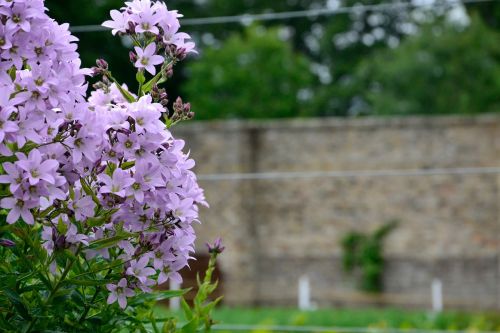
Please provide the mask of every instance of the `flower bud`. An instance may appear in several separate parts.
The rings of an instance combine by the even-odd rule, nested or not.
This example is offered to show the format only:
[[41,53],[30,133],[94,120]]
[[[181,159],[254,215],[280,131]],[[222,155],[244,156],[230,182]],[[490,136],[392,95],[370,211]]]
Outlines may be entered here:
[[97,59],[96,62],[97,67],[101,68],[102,69],[107,70],[109,67],[108,63],[103,59]]
[[225,248],[226,247],[222,246],[222,240],[221,238],[217,238],[214,243],[213,245],[206,243],[206,245],[208,248],[208,252],[212,254],[219,254],[223,252]]
[[7,247],[14,247],[16,244],[12,240],[6,239],[0,239],[0,246]]
[[128,23],[128,27],[127,32],[131,34],[135,34],[135,30],[136,24],[134,22],[130,21]]
[[137,55],[132,51],[130,51],[129,54],[129,58],[132,63],[136,63],[138,59]]

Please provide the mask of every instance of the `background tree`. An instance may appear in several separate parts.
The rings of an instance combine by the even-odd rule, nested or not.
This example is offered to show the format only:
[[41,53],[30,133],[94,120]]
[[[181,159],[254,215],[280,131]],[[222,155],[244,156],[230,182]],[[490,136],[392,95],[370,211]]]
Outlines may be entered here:
[[[313,16],[284,20],[259,22],[266,28],[285,27],[281,33],[286,36],[294,51],[308,58],[311,65],[309,71],[313,73],[310,85],[307,116],[355,116],[367,110],[364,104],[370,101],[364,92],[352,87],[360,84],[359,77],[362,67],[380,52],[390,54],[409,37],[422,34],[422,46],[426,48],[424,39],[433,37],[429,28],[421,32],[421,26],[433,26],[440,28],[451,12],[460,12],[460,6],[450,5],[448,1],[438,0],[431,7],[415,8],[409,0],[401,6],[401,0],[295,0],[279,1],[257,0],[234,1],[228,0],[168,0],[168,6],[177,8],[189,18],[237,15],[248,13],[264,13],[327,8],[333,9],[361,5],[385,5],[384,9],[357,10],[332,16]],[[113,72],[121,81],[134,82],[133,72],[129,70],[129,59],[121,53],[122,43],[105,32],[76,34],[81,39],[82,59],[85,66],[92,66],[95,58],[101,57],[110,60],[114,65]],[[122,0],[45,0],[55,19],[68,21],[73,25],[99,24],[109,16],[109,9],[122,5]],[[194,37],[203,58],[194,62],[209,63],[205,56],[205,49],[212,50],[221,47],[232,36],[244,34],[245,25],[240,23],[219,24],[196,26],[186,26],[186,31]],[[493,1],[484,3],[466,4],[467,14],[478,13],[487,24],[484,30],[488,35],[490,29],[499,29],[500,2]],[[173,101],[184,89],[186,74],[185,67],[190,65],[189,59],[176,71],[176,86],[167,85]],[[383,66],[387,65],[387,72],[395,68],[389,63],[378,59],[381,74]],[[463,32],[455,29],[448,32],[449,39]],[[414,109],[410,112],[427,113],[443,112],[430,109],[424,111]],[[481,103],[470,108],[476,110],[482,109],[485,105]],[[242,89],[236,83],[227,87],[235,90]],[[404,99],[406,95],[397,95],[397,100]],[[228,65],[220,70],[232,71]],[[196,118],[204,117],[200,109]],[[233,111],[223,112],[225,118]],[[235,76],[224,74],[228,79]],[[212,100],[207,95],[203,100]],[[294,110],[290,115],[299,114]],[[206,94],[203,90],[196,94]],[[415,94],[408,90],[407,95]],[[237,116],[245,117],[247,113]],[[231,89],[227,94],[233,94]],[[470,47],[482,46],[477,44]],[[478,86],[477,90],[484,89]]]
[[294,117],[308,114],[308,95],[313,77],[310,71],[310,65],[306,57],[294,52],[289,42],[280,37],[280,30],[276,28],[268,29],[258,26],[252,26],[245,30],[243,35],[235,33],[227,39],[221,47],[213,47],[205,49],[203,56],[204,61],[193,62],[188,69],[188,75],[192,77],[185,85],[185,91],[195,110],[199,110],[197,119],[218,118],[267,118]]
[[403,42],[398,48],[378,51],[373,57],[365,59],[358,68],[349,86],[352,95],[361,96],[362,102],[359,106],[358,112],[365,114],[443,114],[489,112],[500,111],[500,101],[498,97],[500,87],[500,34],[487,28],[478,17],[473,17],[470,25],[466,28],[448,25],[439,28],[433,25],[426,28],[419,34]]

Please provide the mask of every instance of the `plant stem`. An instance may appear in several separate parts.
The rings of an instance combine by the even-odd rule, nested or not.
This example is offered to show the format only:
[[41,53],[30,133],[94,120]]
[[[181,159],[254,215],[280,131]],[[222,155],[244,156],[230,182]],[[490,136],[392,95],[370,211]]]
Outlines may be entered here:
[[[90,304],[93,304],[98,295],[101,290],[101,286],[97,286],[93,296],[91,300],[88,304],[85,305],[85,308],[83,313],[78,322],[81,324],[82,323],[83,323],[87,316],[90,309]],[[112,272],[112,268],[110,268],[106,274],[104,278],[105,279],[107,279]]]
[[[62,284],[62,283],[68,274],[71,269],[71,268],[78,256],[82,248],[82,244],[80,244],[75,254],[74,258],[70,259],[67,263],[60,278],[50,292],[48,298],[44,301],[42,305],[42,309],[45,309],[47,305],[51,302],[56,293],[60,288]],[[38,318],[34,317],[31,321],[30,324],[26,330],[25,333],[29,333],[33,329],[35,324],[36,324]]]

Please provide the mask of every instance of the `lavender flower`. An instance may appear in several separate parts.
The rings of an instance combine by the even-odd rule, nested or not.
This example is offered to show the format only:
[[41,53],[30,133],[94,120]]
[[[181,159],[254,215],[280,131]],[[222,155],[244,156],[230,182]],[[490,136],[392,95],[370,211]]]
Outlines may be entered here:
[[143,68],[149,72],[150,74],[155,75],[156,71],[155,65],[163,64],[164,60],[163,56],[156,55],[156,43],[150,43],[144,50],[138,46],[134,48],[137,55],[138,59],[135,64],[135,67],[140,69]]
[[[150,94],[144,91],[135,97],[126,86],[108,82],[111,74],[105,61],[98,61],[99,74],[105,74],[106,78],[95,86],[88,99],[86,76],[92,72],[82,68],[75,44],[76,38],[70,34],[67,24],[59,25],[46,15],[43,0],[0,1],[0,69],[0,155],[12,156],[13,162],[2,163],[0,183],[9,185],[9,195],[0,201],[0,207],[8,209],[7,224],[17,223],[21,219],[28,224],[37,224],[36,230],[40,230],[44,248],[50,255],[59,248],[73,251],[79,246],[88,260],[115,260],[118,255],[125,262],[120,281],[106,285],[109,292],[108,303],[118,302],[121,309],[126,307],[128,298],[140,290],[150,292],[153,286],[171,279],[181,281],[178,271],[187,265],[194,248],[195,234],[192,224],[198,221],[198,205],[208,205],[191,169],[195,162],[183,151],[185,142],[174,138],[161,119],[167,115],[164,106],[167,93],[157,89]],[[134,64],[141,72],[146,71],[153,75],[157,72],[156,66],[162,65],[162,71],[171,73],[173,64],[195,50],[190,36],[180,31],[179,13],[169,10],[162,1],[134,0],[126,2],[123,9],[111,11],[111,20],[102,23],[116,34],[130,35],[142,41],[156,41],[135,49]],[[118,232],[130,236],[117,244],[118,251],[101,248],[97,250],[88,246],[92,242],[116,236]],[[58,263],[54,261],[52,272],[58,271]],[[180,103],[184,113],[185,103]]]
[[135,293],[132,289],[128,288],[127,281],[124,277],[116,284],[107,284],[106,286],[110,293],[107,300],[108,305],[118,301],[119,306],[123,309],[125,309],[127,305],[126,297],[131,297],[135,295]]
[[118,169],[114,171],[112,178],[106,174],[100,174],[99,179],[105,184],[100,189],[100,193],[103,194],[111,193],[121,197],[125,196],[127,188],[132,185],[134,181],[126,170]]

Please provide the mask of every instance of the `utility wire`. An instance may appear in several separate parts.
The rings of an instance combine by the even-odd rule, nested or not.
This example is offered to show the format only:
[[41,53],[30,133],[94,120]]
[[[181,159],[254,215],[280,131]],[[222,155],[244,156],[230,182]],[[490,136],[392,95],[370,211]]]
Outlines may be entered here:
[[[416,4],[409,2],[404,2],[390,3],[371,5],[359,5],[335,8],[323,8],[295,11],[278,12],[257,14],[246,14],[230,16],[225,16],[185,19],[181,19],[182,26],[192,26],[209,25],[233,23],[250,23],[256,21],[266,21],[281,20],[310,17],[327,16],[350,13],[357,13],[369,11],[382,11],[392,9],[417,8],[428,8],[437,7],[445,5],[460,5],[491,2],[499,0],[455,0],[439,1],[437,0],[432,3],[426,3]],[[71,26],[72,33],[78,33],[107,31],[110,29],[97,25]]]
[[500,167],[469,167],[467,168],[444,168],[422,169],[400,169],[378,170],[342,171],[310,171],[288,172],[272,172],[250,173],[230,173],[202,174],[198,175],[198,179],[204,181],[226,181],[263,180],[276,180],[299,179],[324,178],[349,178],[394,177],[438,176],[443,175],[491,175],[500,174]]

